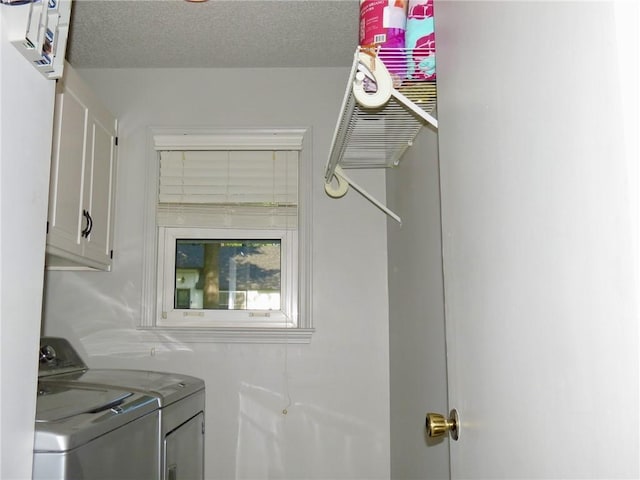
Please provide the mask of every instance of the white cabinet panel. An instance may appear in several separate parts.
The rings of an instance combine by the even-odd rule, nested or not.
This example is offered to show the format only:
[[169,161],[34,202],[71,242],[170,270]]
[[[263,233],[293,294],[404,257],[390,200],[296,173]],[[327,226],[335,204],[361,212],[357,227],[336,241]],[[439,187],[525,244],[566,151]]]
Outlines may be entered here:
[[75,71],[67,65],[63,79],[58,82],[56,100],[51,173],[47,246],[47,267],[52,268],[89,268],[109,270],[111,265],[113,230],[117,120],[100,103]]
[[87,120],[87,109],[81,100],[71,93],[65,95],[60,92],[56,94],[56,107],[55,112],[49,207],[49,226],[47,241],[68,252],[82,255],[81,232],[81,220],[84,156],[85,158],[84,132]]
[[89,259],[104,263],[110,263],[111,239],[113,208],[113,184],[115,165],[115,131],[107,125],[103,125],[95,116],[91,116],[89,128],[89,146],[91,165],[86,168],[85,180],[84,204],[90,213],[91,223],[91,231],[85,241],[84,255]]

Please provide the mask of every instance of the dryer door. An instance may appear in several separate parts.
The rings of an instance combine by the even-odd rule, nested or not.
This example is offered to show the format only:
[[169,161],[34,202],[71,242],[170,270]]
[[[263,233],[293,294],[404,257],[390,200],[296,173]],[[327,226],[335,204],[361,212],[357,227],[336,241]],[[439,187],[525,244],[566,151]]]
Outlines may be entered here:
[[195,480],[204,478],[204,413],[201,412],[167,434],[164,439],[164,471],[163,480],[191,479]]

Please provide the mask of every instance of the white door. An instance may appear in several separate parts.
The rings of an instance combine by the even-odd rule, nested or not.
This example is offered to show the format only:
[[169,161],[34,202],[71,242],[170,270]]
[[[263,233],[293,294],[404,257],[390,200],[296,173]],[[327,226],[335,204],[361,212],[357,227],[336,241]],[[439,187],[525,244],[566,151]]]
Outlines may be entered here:
[[634,3],[586,2],[436,1],[438,48],[439,142],[441,177],[449,404],[461,413],[460,441],[451,442],[451,474],[454,479],[640,478],[638,350],[637,211],[637,128],[625,130],[621,117],[637,115],[637,103],[629,104],[630,83],[631,65],[638,57],[627,54],[628,42],[619,44],[626,15],[619,16],[620,8],[638,11]]

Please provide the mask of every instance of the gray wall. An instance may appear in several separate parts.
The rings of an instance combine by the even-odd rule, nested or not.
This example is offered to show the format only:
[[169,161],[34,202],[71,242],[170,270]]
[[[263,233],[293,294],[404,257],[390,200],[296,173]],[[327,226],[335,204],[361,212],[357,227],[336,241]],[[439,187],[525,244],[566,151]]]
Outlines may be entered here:
[[[207,386],[206,478],[389,478],[389,385],[386,221],[385,216],[354,192],[337,201],[324,195],[323,172],[348,73],[347,69],[167,70],[85,70],[80,72],[120,120],[120,138],[114,267],[112,272],[49,272],[46,277],[46,303],[43,323],[46,333],[66,336],[79,348],[90,367],[139,368],[181,372],[204,378]],[[148,126],[247,127],[311,127],[314,178],[313,235],[313,313],[316,330],[310,345],[191,344],[159,339],[145,343],[136,327],[141,311],[145,168]],[[376,195],[384,198],[384,174],[378,171],[353,175]],[[281,413],[291,398],[287,416]]]
[[430,441],[425,436],[425,414],[429,411],[447,413],[447,395],[440,209],[439,177],[437,135],[432,129],[425,127],[420,132],[413,146],[407,150],[399,166],[387,173],[387,190],[388,206],[403,219],[401,226],[391,219],[388,223],[389,317],[390,326],[391,434],[391,471],[393,479],[413,479],[418,478],[449,479],[448,452],[448,440]]

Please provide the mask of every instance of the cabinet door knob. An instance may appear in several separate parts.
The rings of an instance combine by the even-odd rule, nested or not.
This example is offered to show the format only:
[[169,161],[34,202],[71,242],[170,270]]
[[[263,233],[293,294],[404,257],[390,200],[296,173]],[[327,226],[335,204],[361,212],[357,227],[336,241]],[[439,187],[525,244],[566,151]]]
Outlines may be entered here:
[[82,214],[86,221],[86,226],[82,229],[81,234],[81,236],[86,238],[88,235],[89,230],[90,220],[89,214],[87,210],[83,209]]
[[92,230],[93,224],[93,220],[89,212],[87,210],[88,225],[86,234],[86,238],[88,238]]
[[89,238],[88,237],[91,232],[93,225],[93,220],[89,212],[88,211],[83,209],[83,216],[84,216],[86,220],[86,224],[85,228],[81,231],[81,236],[85,238]]

